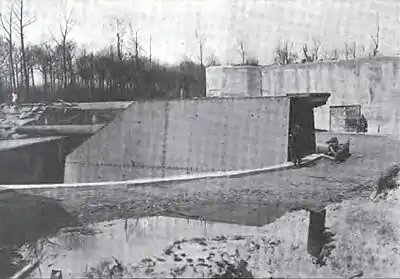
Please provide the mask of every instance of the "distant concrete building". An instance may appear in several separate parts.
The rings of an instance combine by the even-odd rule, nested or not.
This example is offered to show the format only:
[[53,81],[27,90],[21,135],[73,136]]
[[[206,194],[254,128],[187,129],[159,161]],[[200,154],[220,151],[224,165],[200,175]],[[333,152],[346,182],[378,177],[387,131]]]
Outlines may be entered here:
[[[346,120],[339,120],[342,124],[332,122],[341,119],[336,116],[332,120],[333,110],[329,107],[348,106],[348,113],[353,114],[352,107],[360,107],[360,120],[364,116],[368,124],[368,132],[394,135],[400,138],[400,57],[377,57],[375,58],[363,58],[355,60],[326,61],[301,64],[279,65],[274,65],[252,68],[252,70],[244,70],[239,67],[211,67],[207,69],[207,95],[212,96],[227,96],[234,95],[241,91],[240,96],[253,96],[258,95],[258,86],[261,86],[262,96],[284,96],[288,93],[315,92],[331,92],[331,97],[325,105],[315,109],[315,122],[316,128],[337,131],[352,130],[343,126],[345,122],[350,122],[354,120],[354,114]],[[261,76],[261,80],[255,81],[257,76]],[[248,83],[250,75],[252,82]],[[259,68],[261,73],[257,72]]]
[[262,90],[261,81],[262,79],[260,66],[214,66],[206,68],[206,97],[258,97],[262,96]]
[[353,106],[361,106],[360,115],[365,117],[368,123],[368,132],[375,133],[389,134],[399,136],[400,114],[400,57],[378,57],[376,58],[365,58],[354,60],[330,61],[280,66],[266,66],[262,68],[262,86],[263,96],[279,96],[284,95],[288,92],[331,92],[332,94],[326,105],[317,108],[315,112],[316,128],[327,129],[331,127],[339,128],[329,116],[333,114],[330,107],[349,106],[349,114]]
[[80,182],[113,181],[152,177],[160,177],[191,173],[259,168],[283,163],[292,158],[288,148],[289,132],[292,126],[296,124],[301,126],[306,141],[303,147],[304,154],[315,153],[315,141],[313,108],[325,104],[330,94],[312,94],[302,94],[274,97],[242,97],[208,98],[192,100],[150,101],[135,102],[111,123],[87,140],[67,157],[65,169],[65,182]]

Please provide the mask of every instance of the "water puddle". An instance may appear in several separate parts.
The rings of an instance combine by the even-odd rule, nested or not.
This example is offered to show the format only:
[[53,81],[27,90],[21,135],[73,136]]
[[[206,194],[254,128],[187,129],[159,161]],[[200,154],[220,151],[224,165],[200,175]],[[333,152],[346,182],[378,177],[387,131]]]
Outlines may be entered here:
[[158,216],[136,219],[118,220],[96,224],[84,229],[79,228],[63,230],[57,235],[43,241],[38,245],[45,256],[40,265],[35,271],[31,273],[31,278],[49,278],[52,270],[62,270],[63,278],[82,277],[86,271],[104,261],[112,261],[113,257],[126,264],[137,262],[144,258],[158,254],[169,245],[175,241],[185,238],[227,236],[258,234],[264,228],[236,225],[232,224],[207,222],[196,220],[184,219]]

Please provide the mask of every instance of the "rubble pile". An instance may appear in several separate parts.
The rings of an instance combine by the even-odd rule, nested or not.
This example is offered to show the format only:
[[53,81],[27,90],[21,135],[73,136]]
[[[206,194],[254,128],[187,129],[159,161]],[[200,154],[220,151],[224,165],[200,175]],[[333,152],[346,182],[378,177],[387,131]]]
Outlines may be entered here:
[[28,124],[35,121],[45,112],[46,108],[46,104],[37,103],[39,104],[20,106],[10,105],[4,104],[0,104],[0,140],[5,140],[19,138],[24,137],[15,133],[15,129],[20,126]]

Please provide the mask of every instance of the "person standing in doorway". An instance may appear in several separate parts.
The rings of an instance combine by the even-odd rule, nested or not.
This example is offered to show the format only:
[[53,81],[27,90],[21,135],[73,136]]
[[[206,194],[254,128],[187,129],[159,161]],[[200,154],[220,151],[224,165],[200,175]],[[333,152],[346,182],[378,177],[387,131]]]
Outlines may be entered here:
[[291,152],[292,161],[293,161],[295,167],[300,167],[302,156],[301,152],[302,148],[301,143],[301,129],[299,125],[295,124],[292,129],[292,130],[289,135],[289,144]]

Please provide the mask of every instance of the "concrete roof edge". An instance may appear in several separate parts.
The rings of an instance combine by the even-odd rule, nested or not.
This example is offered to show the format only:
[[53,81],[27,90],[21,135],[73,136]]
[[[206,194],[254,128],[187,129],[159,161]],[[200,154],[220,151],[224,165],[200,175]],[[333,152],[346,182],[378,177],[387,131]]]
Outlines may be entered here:
[[384,61],[393,60],[400,61],[400,56],[379,56],[381,57],[376,57],[372,58],[368,57],[364,57],[355,59],[343,60],[318,61],[306,63],[299,63],[282,65],[278,65],[274,64],[260,66],[262,70],[277,69],[285,68],[300,67],[298,68],[305,67],[309,67],[317,65],[327,65],[344,64],[365,63],[372,63],[378,61]]

